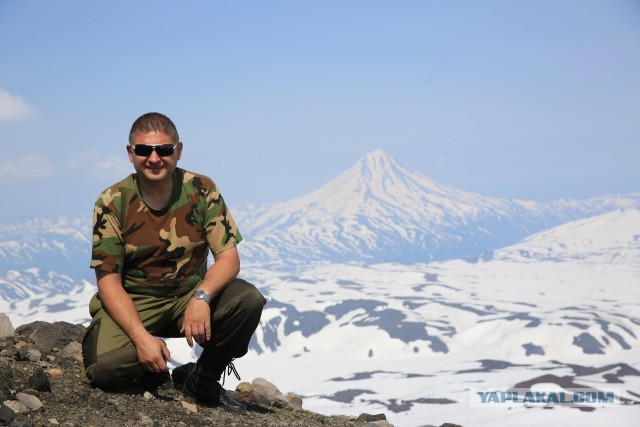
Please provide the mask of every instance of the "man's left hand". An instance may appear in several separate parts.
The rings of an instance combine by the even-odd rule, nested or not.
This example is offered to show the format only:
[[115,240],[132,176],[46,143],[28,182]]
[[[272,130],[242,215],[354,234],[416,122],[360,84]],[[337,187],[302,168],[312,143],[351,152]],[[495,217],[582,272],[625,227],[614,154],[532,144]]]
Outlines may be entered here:
[[198,299],[192,298],[189,302],[186,309],[183,324],[180,332],[184,334],[190,347],[194,346],[194,341],[201,345],[203,345],[211,339],[211,325],[210,306],[206,301]]

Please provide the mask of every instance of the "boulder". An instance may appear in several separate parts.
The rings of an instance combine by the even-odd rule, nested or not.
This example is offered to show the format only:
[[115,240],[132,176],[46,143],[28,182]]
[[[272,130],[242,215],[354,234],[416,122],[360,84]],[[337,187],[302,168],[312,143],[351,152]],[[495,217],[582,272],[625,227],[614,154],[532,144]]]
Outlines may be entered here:
[[73,359],[81,363],[83,362],[82,345],[78,342],[72,341],[62,349],[60,353],[62,357],[69,358]]
[[[255,378],[250,385],[253,387],[253,393],[256,397],[259,403],[266,401],[272,406],[285,409],[292,410],[297,409],[295,405],[290,402],[274,384],[263,378]],[[300,409],[302,405],[301,398],[300,399]]]
[[28,338],[39,348],[45,350],[51,350],[55,348],[63,348],[72,342],[81,342],[85,332],[85,327],[81,325],[76,325],[66,322],[61,321],[52,323],[41,321],[37,321],[23,325],[17,328],[15,333]]
[[17,393],[16,395],[17,401],[26,406],[29,410],[34,411],[38,410],[44,406],[40,400],[35,396],[29,394],[23,393]]
[[4,313],[0,313],[0,339],[4,339],[13,338],[15,334],[15,330],[8,316]]

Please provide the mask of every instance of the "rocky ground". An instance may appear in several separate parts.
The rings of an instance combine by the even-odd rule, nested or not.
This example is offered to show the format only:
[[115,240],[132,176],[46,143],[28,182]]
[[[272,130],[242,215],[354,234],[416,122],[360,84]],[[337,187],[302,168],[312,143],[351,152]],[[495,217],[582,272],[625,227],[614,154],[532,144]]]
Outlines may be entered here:
[[259,426],[263,427],[292,426],[355,427],[359,426],[376,427],[390,426],[383,414],[362,414],[358,417],[338,416],[326,416],[303,410],[301,397],[295,395],[283,396],[274,385],[265,380],[257,379],[250,384],[242,382],[231,395],[247,404],[248,413],[239,415],[200,405],[183,396],[181,392],[172,389],[151,393],[144,390],[132,390],[122,393],[109,393],[90,387],[81,380],[82,359],[80,342],[84,333],[84,327],[63,322],[36,322],[22,326],[8,334],[5,320],[4,334],[0,335],[0,425],[16,426],[158,426]]

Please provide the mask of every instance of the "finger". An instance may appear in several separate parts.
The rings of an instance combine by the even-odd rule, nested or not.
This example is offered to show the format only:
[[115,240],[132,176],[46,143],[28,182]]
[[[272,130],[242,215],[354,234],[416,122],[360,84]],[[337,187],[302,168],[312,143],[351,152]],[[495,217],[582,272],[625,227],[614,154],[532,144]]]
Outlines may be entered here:
[[192,337],[191,328],[190,327],[186,327],[185,330],[185,337],[190,347],[193,347],[193,341]]
[[200,324],[198,328],[198,335],[201,341],[205,339],[206,335],[206,333],[205,324]]
[[211,332],[210,322],[207,322],[205,326],[205,337],[206,341],[209,341],[211,338],[212,330]]
[[158,372],[162,372],[168,370],[167,364],[166,363],[164,359],[163,359],[159,361],[157,365],[158,369]]
[[167,361],[171,361],[171,357],[170,352],[166,344],[166,343],[163,342],[162,351],[163,356],[165,360],[165,362]]

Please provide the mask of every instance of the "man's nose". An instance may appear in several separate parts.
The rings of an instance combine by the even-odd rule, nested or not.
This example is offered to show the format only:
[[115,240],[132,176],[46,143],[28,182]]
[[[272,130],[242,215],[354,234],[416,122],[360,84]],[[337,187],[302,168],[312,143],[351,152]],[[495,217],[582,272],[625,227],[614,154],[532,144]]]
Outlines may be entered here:
[[151,154],[149,155],[148,160],[151,162],[157,162],[161,160],[161,157],[159,156],[154,148]]

